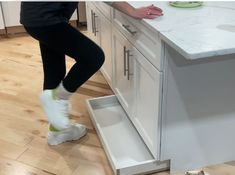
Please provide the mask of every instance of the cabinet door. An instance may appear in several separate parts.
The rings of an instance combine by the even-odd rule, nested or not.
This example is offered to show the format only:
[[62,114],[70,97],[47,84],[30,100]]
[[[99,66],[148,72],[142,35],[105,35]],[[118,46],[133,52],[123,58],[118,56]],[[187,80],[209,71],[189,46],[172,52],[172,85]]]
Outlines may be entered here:
[[18,2],[14,1],[15,2],[2,2],[3,12],[6,25],[6,27],[18,26],[21,25],[19,21],[20,21],[20,3],[22,2]]
[[89,38],[91,38],[92,40],[93,34],[93,12],[91,8],[91,2],[87,2],[86,5],[86,10],[87,14],[86,12],[87,24],[87,29]]
[[132,115],[134,91],[133,90],[134,86],[132,72],[133,74],[133,61],[132,56],[127,56],[129,51],[129,55],[131,54],[130,51],[131,46],[130,45],[128,41],[114,28],[113,29],[113,47],[112,51],[113,53],[113,57],[114,65],[113,63],[114,73],[114,89],[117,96],[122,106],[128,114],[130,116]]
[[4,25],[3,17],[2,12],[2,2],[0,2],[0,29],[4,29],[5,28]]
[[135,97],[134,102],[135,100],[134,114],[131,119],[136,128],[153,155],[157,159],[159,159],[160,141],[160,101],[161,97],[162,85],[161,81],[162,75],[138,50],[134,48],[133,55],[135,59],[135,70],[134,74],[135,84]]
[[111,47],[112,43],[111,41],[112,37],[111,28],[111,22],[105,18],[102,14],[99,15],[100,19],[100,26],[99,30],[100,34],[100,46],[103,50],[105,54],[105,60],[104,64],[101,69],[102,72],[110,86],[112,87],[112,64]]

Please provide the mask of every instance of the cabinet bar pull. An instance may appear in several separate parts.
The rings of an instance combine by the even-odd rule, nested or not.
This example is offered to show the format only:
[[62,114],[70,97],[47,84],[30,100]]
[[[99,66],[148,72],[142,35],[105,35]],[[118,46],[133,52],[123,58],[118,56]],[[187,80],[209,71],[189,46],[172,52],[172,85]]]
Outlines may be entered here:
[[93,10],[91,10],[91,17],[92,29],[92,33],[94,33],[94,25],[93,14]]
[[131,30],[129,25],[122,24],[122,25],[131,35],[135,35],[137,32],[138,31],[133,31]]
[[130,56],[134,56],[130,54],[130,50],[128,50],[127,53],[127,80],[130,80],[130,75],[134,75],[130,73]]
[[126,55],[127,51],[126,50],[126,46],[123,47],[124,61],[124,76],[126,76],[126,70],[127,72],[126,65]]
[[96,18],[98,17],[94,12],[94,33],[95,37],[98,31],[96,28]]

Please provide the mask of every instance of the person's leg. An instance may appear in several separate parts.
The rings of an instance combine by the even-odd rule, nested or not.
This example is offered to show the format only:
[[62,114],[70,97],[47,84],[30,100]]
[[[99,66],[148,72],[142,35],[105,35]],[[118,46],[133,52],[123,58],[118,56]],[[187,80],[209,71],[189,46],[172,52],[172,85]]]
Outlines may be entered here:
[[50,48],[46,45],[40,42],[39,44],[40,46],[41,55],[43,64],[44,78],[43,89],[55,89],[60,83],[64,78],[66,73],[65,55],[63,53],[59,53]]
[[39,28],[34,28],[34,30],[29,30],[29,32],[33,37],[37,39],[42,43],[46,45],[50,48],[56,52],[68,55],[76,60],[76,62],[68,73],[63,82],[64,88],[70,92],[74,92],[99,69],[102,65],[104,61],[104,54],[100,47],[95,44],[95,43],[78,31],[66,23],[61,23],[63,24],[59,24],[47,27]]
[[[69,25],[64,23],[52,26],[37,28],[25,28],[31,36],[40,41],[41,45],[45,45],[49,50],[56,52],[60,55],[65,54],[75,59],[77,61],[73,66],[64,80],[56,90],[58,91],[62,89],[66,95],[64,96],[70,96],[70,92],[74,92],[88,79],[100,68],[104,61],[104,54],[102,50],[93,42],[75,29]],[[56,110],[58,105],[54,105],[52,98],[51,91],[45,90],[43,94],[46,97],[43,103],[46,109],[48,100],[54,107],[48,108],[50,109],[55,110],[48,115],[47,116],[50,122],[58,129],[62,129],[66,126],[62,123],[58,123],[59,120],[54,120],[55,117],[62,118],[57,116],[66,116],[63,110]],[[44,89],[53,89],[55,85],[49,86],[46,85]],[[43,62],[44,66],[49,63],[46,58]],[[50,74],[53,80],[53,74],[48,71],[50,76]],[[56,58],[50,63],[57,62]],[[48,84],[54,84],[53,82],[49,82]],[[51,78],[47,81],[52,81]],[[64,119],[60,119],[61,122]],[[57,113],[60,112],[60,114]]]
[[[56,89],[64,78],[66,73],[65,55],[63,53],[59,53],[52,49],[48,47],[48,46],[41,42],[39,42],[43,66],[44,78],[43,88],[44,90],[40,97],[43,107],[49,122],[49,123],[53,124],[48,128],[51,130],[55,130],[54,127],[61,129],[67,128],[70,124],[68,116],[69,104],[67,101],[63,101],[58,104],[54,102],[57,102],[53,99],[52,92],[46,90],[51,89]],[[60,107],[58,106],[62,106],[63,112],[64,110],[65,115],[61,114],[61,110],[59,110],[61,107],[58,109],[54,110],[55,106]]]

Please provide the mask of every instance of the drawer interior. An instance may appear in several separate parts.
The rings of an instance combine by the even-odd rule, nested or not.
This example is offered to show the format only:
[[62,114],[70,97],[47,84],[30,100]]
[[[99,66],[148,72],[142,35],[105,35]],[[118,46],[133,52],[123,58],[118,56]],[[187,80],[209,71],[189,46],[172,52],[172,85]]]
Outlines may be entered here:
[[142,140],[119,103],[116,96],[112,96],[96,98],[97,99],[91,99],[87,101],[88,108],[91,118],[99,136],[110,162],[113,169],[116,174],[134,174],[143,173],[151,171],[160,170],[168,168],[168,162],[163,162],[161,163],[155,160]]

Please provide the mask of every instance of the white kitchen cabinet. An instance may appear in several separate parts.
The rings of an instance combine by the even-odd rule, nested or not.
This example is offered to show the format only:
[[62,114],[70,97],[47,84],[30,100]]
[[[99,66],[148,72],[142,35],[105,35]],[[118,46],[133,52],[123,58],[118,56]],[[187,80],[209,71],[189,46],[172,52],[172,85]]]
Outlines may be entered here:
[[2,3],[3,12],[5,21],[6,28],[7,27],[19,26],[21,25],[20,22],[20,6],[21,2],[20,1],[6,2],[5,1],[3,2]]
[[3,13],[2,10],[2,2],[0,2],[0,30],[5,28],[4,23],[4,21],[2,13]]
[[[129,22],[130,18],[126,19],[120,12],[114,11],[114,23],[113,31],[120,31],[120,35],[113,37],[113,47],[114,71],[115,91],[121,103],[128,114],[139,133],[147,146],[156,159],[159,159],[160,151],[161,123],[160,125],[161,115],[162,87],[162,72],[158,71],[162,69],[161,60],[161,43],[154,32],[145,27],[137,25],[132,21],[132,23]],[[125,45],[122,46],[129,52],[130,57],[122,59],[121,46],[120,47],[117,41]],[[122,76],[123,69],[127,71],[126,75]],[[149,37],[150,35],[158,39],[154,40]],[[156,53],[151,55],[149,49],[144,48],[151,48],[150,51]],[[127,75],[127,79],[123,77]]]
[[114,72],[114,86],[115,92],[120,102],[138,131],[141,136],[145,142],[149,149],[156,159],[159,159],[160,139],[160,130],[161,106],[162,78],[162,73],[157,70],[128,40],[119,32],[115,29],[113,29],[113,46]]
[[[160,57],[154,57],[156,64],[156,68],[142,53],[146,53],[143,48],[148,47],[149,43],[152,47],[156,47],[146,39],[148,37],[144,34],[132,24],[128,23],[128,20],[120,21],[120,18],[116,18],[116,22],[121,27],[117,28],[108,20],[110,19],[106,17],[98,10],[100,2],[90,5],[88,4],[87,9],[90,13],[86,15],[91,19],[88,23],[88,32],[92,35],[91,38],[97,43],[97,38],[101,47],[105,52],[110,51],[112,54],[112,64],[107,65],[107,68],[111,68],[113,73],[112,75],[113,81],[112,87],[115,93],[116,97],[107,97],[107,99],[96,99],[89,101],[88,104],[92,120],[98,131],[101,136],[102,141],[115,172],[118,166],[115,165],[116,160],[112,160],[116,153],[121,149],[119,145],[113,141],[107,141],[112,139],[110,135],[115,135],[117,131],[124,127],[133,128],[138,134],[130,134],[131,131],[127,129],[122,135],[128,135],[119,142],[128,142],[129,139],[135,139],[129,145],[135,144],[139,137],[143,141],[149,153],[148,154],[140,147],[139,152],[146,156],[150,153],[157,164],[162,165],[160,161],[161,115],[162,81],[162,72],[159,72],[157,68],[160,68]],[[95,23],[98,27],[99,36],[95,38],[94,33],[94,15],[95,13],[100,24]],[[143,171],[139,169],[146,163],[140,162],[136,170],[128,170],[127,174],[131,174],[131,172],[148,172],[147,168]],[[115,103],[113,108],[113,104],[108,105],[101,103],[113,102],[109,99],[118,99],[119,105]],[[159,171],[161,167],[149,168],[149,170]],[[129,159],[125,166],[130,167],[133,165]],[[125,111],[117,114],[113,109]],[[157,47],[158,55],[161,53],[161,47]],[[102,109],[96,109],[100,104]],[[166,164],[162,167],[168,168],[168,164]],[[106,127],[110,128],[109,132],[106,131]],[[140,45],[140,38],[144,38]],[[112,34],[112,38],[108,39],[110,34]],[[135,46],[136,45],[141,50],[138,50]],[[124,119],[121,115],[125,114]],[[135,150],[129,155],[134,154]],[[129,124],[124,123],[125,120]],[[125,156],[123,152],[121,156]],[[101,111],[97,113],[96,110]],[[101,72],[105,75],[104,71]],[[107,76],[104,77],[108,80]],[[104,126],[101,125],[105,122]]]
[[[235,101],[234,84],[234,53],[233,40],[227,39],[235,36],[230,32],[234,22],[233,14],[234,10],[228,11],[227,4],[223,3],[213,3],[201,8],[191,11],[191,18],[186,17],[184,10],[170,7],[166,2],[158,3],[152,2],[164,10],[166,14],[175,14],[173,15],[165,15],[155,20],[136,20],[114,9],[111,18],[112,32],[112,46],[111,50],[113,61],[113,88],[116,95],[89,100],[88,105],[92,120],[113,168],[116,174],[128,174],[145,173],[149,171],[159,171],[158,167],[150,167],[146,162],[154,162],[159,165],[170,160],[170,168],[171,172],[185,171],[233,160],[235,156],[234,150],[235,142],[232,138],[235,131],[234,126],[234,107]],[[223,14],[219,20],[213,20],[216,13],[219,6]],[[144,2],[128,2],[136,8],[146,5]],[[143,142],[151,156],[146,151],[138,138],[138,135]],[[134,145],[140,145],[139,149],[129,149]],[[191,25],[193,20],[197,21],[196,25]],[[190,30],[179,30],[186,27]],[[101,11],[99,6],[95,5],[97,9]]]
[[[160,82],[161,80],[161,74],[119,31],[114,28],[112,30],[112,45],[114,65],[113,69],[114,71],[114,91],[117,96],[100,97],[102,98],[91,99],[87,101],[89,113],[109,159],[115,174],[127,175],[151,172],[164,170],[169,167],[169,161],[159,161],[160,139],[160,132],[159,121],[160,117],[158,117],[159,110],[160,92],[162,87]],[[146,87],[148,87],[149,92],[146,93]],[[150,104],[151,109],[145,107]]]
[[107,5],[102,3],[94,3],[96,4],[89,2],[86,3],[87,9],[87,25],[89,36],[92,40],[96,42],[103,50],[105,54],[105,60],[104,64],[101,69],[102,72],[110,86],[112,87],[112,73],[113,75],[112,68],[112,61],[111,44],[112,46],[111,39],[112,39],[111,22],[109,18],[107,18],[107,12],[104,14],[99,10],[95,7],[97,6],[101,6],[106,9],[107,9]]

